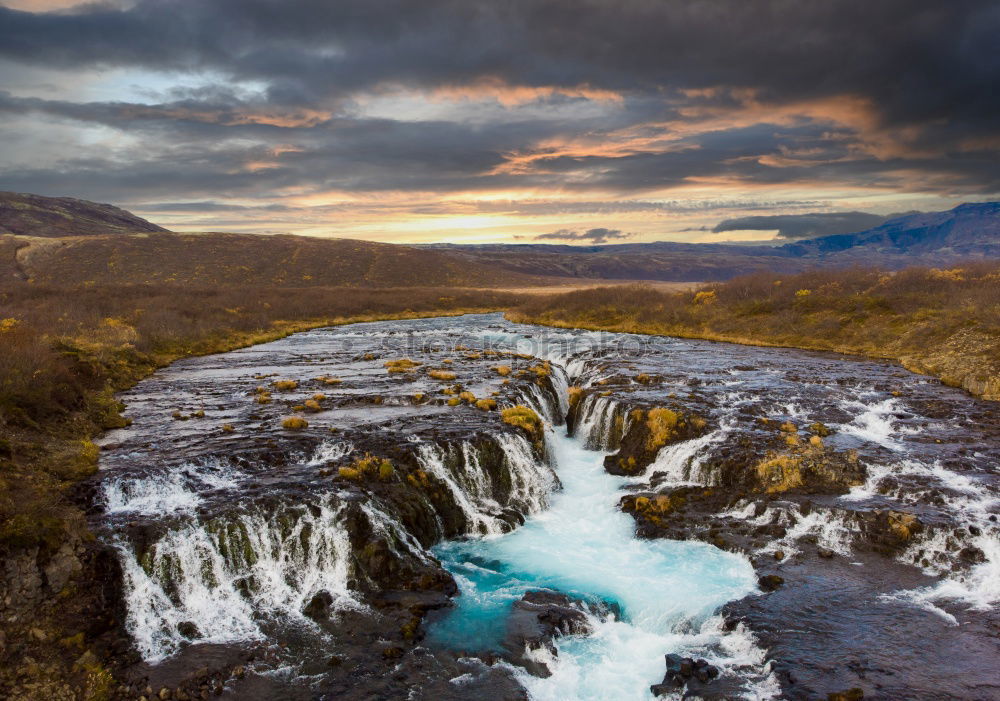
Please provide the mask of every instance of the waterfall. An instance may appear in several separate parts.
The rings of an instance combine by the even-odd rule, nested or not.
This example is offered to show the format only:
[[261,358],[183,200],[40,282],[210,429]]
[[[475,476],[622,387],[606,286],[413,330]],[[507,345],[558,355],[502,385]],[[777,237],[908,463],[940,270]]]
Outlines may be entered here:
[[126,624],[141,654],[149,662],[156,662],[177,651],[185,639],[178,628],[183,624],[195,624],[201,641],[214,643],[263,638],[259,623],[261,616],[301,625],[315,625],[301,613],[314,595],[325,591],[333,597],[336,608],[360,606],[348,588],[351,548],[342,520],[342,507],[334,505],[329,497],[314,504],[284,507],[274,514],[257,510],[200,523],[192,519],[168,532],[141,555],[121,539],[115,543],[122,565],[127,612]]
[[506,466],[511,477],[510,505],[517,509],[522,515],[530,515],[541,511],[547,507],[549,494],[558,483],[556,476],[550,467],[537,459],[527,438],[520,434],[506,433],[495,437],[504,454]]
[[435,443],[425,443],[417,445],[417,459],[422,469],[433,475],[449,489],[454,501],[465,517],[467,534],[498,535],[510,530],[511,525],[504,515],[505,509],[514,508],[524,516],[544,508],[546,495],[555,483],[550,469],[536,458],[527,439],[516,434],[501,434],[490,437],[504,453],[504,468],[509,476],[510,488],[509,497],[502,496],[490,471],[490,467],[482,463],[477,447],[469,442],[443,448]]
[[[617,400],[613,398],[590,394],[583,400],[574,434],[581,439],[586,447],[593,450],[615,450],[628,430],[630,420]],[[621,422],[618,426],[616,418],[621,416]]]
[[710,473],[702,469],[709,454],[709,447],[722,441],[734,427],[730,420],[722,419],[719,428],[696,438],[665,446],[659,450],[655,459],[646,469],[642,475],[636,477],[634,481],[646,481],[655,476],[661,476],[667,485],[673,486],[696,485],[711,485],[715,479]]
[[[434,476],[445,485],[450,492],[456,505],[462,512],[466,521],[466,532],[485,535],[494,535],[502,533],[507,529],[507,525],[500,517],[501,507],[492,497],[489,490],[482,487],[483,481],[478,460],[472,465],[466,465],[466,469],[456,476],[448,466],[446,450],[433,443],[419,444],[417,451],[417,460],[423,470]],[[472,470],[481,473],[474,477],[468,475]]]

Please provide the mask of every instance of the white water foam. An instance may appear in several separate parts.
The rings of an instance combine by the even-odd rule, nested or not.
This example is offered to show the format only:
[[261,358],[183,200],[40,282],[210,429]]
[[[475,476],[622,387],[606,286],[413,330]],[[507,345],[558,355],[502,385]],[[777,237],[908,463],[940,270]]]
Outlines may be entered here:
[[341,509],[325,499],[311,508],[304,506],[290,507],[277,514],[247,513],[237,517],[203,524],[193,521],[162,536],[141,559],[126,542],[116,542],[122,565],[127,613],[126,625],[146,662],[158,662],[177,650],[184,640],[177,628],[182,623],[195,623],[202,642],[217,643],[263,638],[257,618],[262,614],[281,621],[314,626],[301,612],[314,595],[324,591],[330,594],[338,608],[359,607],[347,584],[350,571],[350,542],[341,521]]
[[312,455],[307,462],[307,465],[312,466],[324,465],[330,462],[336,461],[350,454],[354,449],[354,445],[350,441],[328,440],[324,440],[314,451]]
[[203,503],[203,494],[208,491],[235,488],[241,476],[231,465],[219,461],[207,460],[196,463],[187,463],[179,465],[167,472],[154,475],[132,476],[106,479],[102,487],[102,499],[106,512],[110,514],[129,513],[140,515],[156,515],[172,512],[190,512]]

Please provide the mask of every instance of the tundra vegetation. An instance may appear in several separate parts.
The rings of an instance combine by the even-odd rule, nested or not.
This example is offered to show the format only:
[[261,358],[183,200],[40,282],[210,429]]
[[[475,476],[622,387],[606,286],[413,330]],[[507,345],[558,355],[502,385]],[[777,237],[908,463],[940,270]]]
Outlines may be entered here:
[[842,352],[896,360],[912,371],[938,376],[947,384],[960,386],[987,399],[1000,399],[1000,262],[972,262],[948,269],[916,267],[893,273],[873,269],[819,270],[790,276],[770,273],[748,275],[691,292],[667,292],[641,285],[589,289],[532,299],[507,315],[515,321],[565,327],[698,338],[765,346],[781,346]]

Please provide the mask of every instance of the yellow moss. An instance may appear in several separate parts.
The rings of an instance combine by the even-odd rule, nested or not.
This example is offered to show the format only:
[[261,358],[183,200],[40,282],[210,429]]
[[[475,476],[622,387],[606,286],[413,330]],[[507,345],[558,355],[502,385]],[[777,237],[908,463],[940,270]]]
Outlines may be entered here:
[[492,399],[481,399],[476,402],[476,407],[482,410],[487,411],[491,410],[496,408],[497,404],[496,400]]
[[446,381],[454,380],[457,376],[455,372],[441,369],[433,369],[428,372],[430,377],[437,380]]
[[399,360],[386,361],[383,365],[389,373],[403,373],[408,372],[421,365],[422,363],[414,361],[408,358],[398,359]]
[[292,406],[292,410],[298,412],[304,411],[307,409],[306,408],[305,404],[299,404]]
[[328,385],[334,385],[342,383],[342,379],[329,376],[321,376],[315,379]]
[[317,393],[312,396],[312,400],[318,401],[322,401],[326,399],[327,398],[325,394],[319,393]]
[[221,430],[225,433],[231,433],[235,432],[235,427],[231,424],[227,423],[222,425]]
[[507,424],[521,428],[525,430],[537,438],[541,438],[543,433],[543,427],[541,419],[535,411],[528,407],[522,405],[519,405],[502,410],[501,415],[503,421]]
[[677,412],[667,408],[660,407],[649,410],[646,415],[646,423],[649,433],[646,446],[649,451],[656,451],[676,435],[676,429],[681,417]]
[[469,391],[463,391],[458,395],[460,399],[469,403],[475,403],[476,399],[475,395]]
[[544,363],[530,367],[529,371],[534,373],[537,377],[548,377],[551,373],[551,366],[549,361],[545,361]]
[[696,292],[693,298],[693,303],[696,304],[709,305],[717,301],[717,296],[715,290],[704,290]]
[[450,406],[457,406],[462,403],[461,402],[461,401],[458,397],[454,397],[448,400],[447,401],[447,405]]
[[786,444],[793,447],[800,445],[800,441],[797,434],[788,434],[783,437]]
[[307,428],[309,424],[304,418],[296,416],[291,416],[283,419],[281,423],[282,428],[289,430],[297,430]]
[[299,385],[298,381],[294,380],[279,380],[272,383],[275,388],[280,391],[290,391],[296,389]]
[[266,404],[272,401],[272,397],[271,393],[265,390],[266,391],[261,391],[255,394],[254,401],[259,404]]
[[202,410],[197,410],[190,415],[193,417],[200,418],[204,418],[206,413]]
[[388,481],[394,476],[394,468],[391,462],[387,460],[383,460],[379,466],[379,479],[383,481]]
[[755,468],[757,475],[765,485],[767,493],[779,493],[793,489],[803,484],[801,469],[802,457],[790,455],[776,455],[761,461]]
[[422,402],[425,398],[426,394],[418,392],[413,395],[413,400],[418,403]]
[[501,376],[505,377],[511,374],[511,367],[507,365],[501,365],[494,368],[495,371]]
[[780,425],[780,430],[784,432],[791,433],[796,433],[798,429],[796,425],[790,421],[786,421]]
[[570,386],[568,389],[568,398],[570,407],[574,407],[580,401],[583,396],[583,390],[578,386]]
[[919,522],[916,516],[904,512],[890,511],[888,515],[889,526],[894,535],[901,540],[909,540],[912,536],[913,530],[918,526]]
[[311,399],[304,402],[304,410],[312,412],[317,412],[322,411],[322,407],[319,402],[313,399]]
[[643,384],[649,384],[652,382],[652,378],[649,374],[643,373],[639,373],[635,378],[636,382]]
[[477,360],[482,358],[482,354],[481,353],[477,353],[473,352],[475,353],[469,353],[464,356],[466,359],[473,360]]
[[809,440],[810,445],[816,448],[822,448],[824,445],[823,441],[821,437],[817,435],[812,435]]
[[356,480],[360,479],[361,475],[360,471],[352,467],[348,467],[340,467],[338,471],[340,477],[351,480]]
[[449,396],[456,395],[459,393],[460,389],[458,386],[452,386],[450,387],[446,387],[441,390],[442,393]]
[[799,298],[809,296],[813,293],[810,289],[800,289],[796,291],[795,296]]

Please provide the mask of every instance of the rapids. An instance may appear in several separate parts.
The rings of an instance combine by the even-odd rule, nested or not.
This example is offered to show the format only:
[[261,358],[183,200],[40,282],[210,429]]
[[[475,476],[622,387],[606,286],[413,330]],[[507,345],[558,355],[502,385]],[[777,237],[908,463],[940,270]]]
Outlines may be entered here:
[[[990,672],[998,661],[990,632],[1000,621],[1000,426],[994,406],[888,364],[815,353],[665,338],[546,329],[507,322],[497,314],[368,323],[311,331],[232,353],[180,361],[121,395],[133,424],[102,438],[101,471],[93,486],[92,522],[121,573],[117,585],[136,690],[160,683],[180,690],[205,659],[220,690],[234,698],[646,699],[664,676],[667,653],[705,659],[721,671],[704,693],[737,698],[812,698],[858,685],[873,696],[920,698],[989,696],[1000,689]],[[526,592],[554,591],[613,612],[603,617],[588,611],[591,634],[555,637],[553,650],[526,650],[552,673],[534,677],[504,647],[511,608]],[[782,450],[838,458],[861,476],[841,483],[771,491],[753,487],[754,465]],[[680,415],[699,417],[703,429],[659,447],[648,463],[621,477],[605,468],[630,449],[645,410],[668,405]],[[545,424],[538,437],[503,423],[499,411],[518,404],[534,408]],[[653,520],[625,508],[644,499],[679,495],[675,510]],[[368,455],[389,461],[392,469],[374,478],[351,472]],[[785,584],[770,594],[757,585],[759,575],[779,576]],[[302,431],[282,429],[281,419],[296,413],[309,421]],[[388,372],[385,364],[405,357],[420,363],[408,372]],[[455,373],[455,380],[434,380],[431,368]]]

